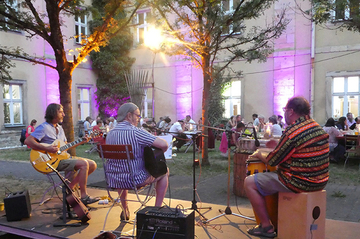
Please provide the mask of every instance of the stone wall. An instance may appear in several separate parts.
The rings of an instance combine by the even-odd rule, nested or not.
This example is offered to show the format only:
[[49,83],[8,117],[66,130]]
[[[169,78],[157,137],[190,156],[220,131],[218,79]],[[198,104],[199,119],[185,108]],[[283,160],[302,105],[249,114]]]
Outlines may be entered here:
[[19,129],[15,130],[4,130],[0,132],[0,149],[4,148],[17,147],[21,147],[21,142],[19,141],[22,129]]

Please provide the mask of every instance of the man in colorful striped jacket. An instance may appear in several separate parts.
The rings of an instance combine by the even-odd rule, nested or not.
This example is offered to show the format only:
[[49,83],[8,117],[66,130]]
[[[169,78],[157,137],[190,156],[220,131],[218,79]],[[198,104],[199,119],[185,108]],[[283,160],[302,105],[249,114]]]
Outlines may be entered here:
[[249,161],[259,159],[272,166],[277,166],[277,171],[273,172],[259,173],[248,176],[245,180],[245,190],[254,210],[258,217],[261,223],[255,227],[248,230],[248,234],[259,236],[272,237],[276,236],[267,211],[264,197],[279,192],[296,192],[294,193],[317,191],[322,190],[326,185],[329,175],[328,169],[329,163],[329,152],[328,135],[317,122],[310,118],[310,103],[303,97],[294,97],[288,100],[287,106],[283,108],[287,127],[279,142],[271,152],[269,149],[259,149],[249,157]]

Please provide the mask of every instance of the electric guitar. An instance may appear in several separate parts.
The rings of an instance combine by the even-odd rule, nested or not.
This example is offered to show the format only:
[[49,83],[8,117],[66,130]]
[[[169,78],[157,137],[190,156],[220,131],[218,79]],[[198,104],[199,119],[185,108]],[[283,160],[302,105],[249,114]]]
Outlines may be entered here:
[[49,164],[56,169],[60,162],[62,160],[70,158],[70,154],[66,152],[69,149],[78,146],[87,142],[92,138],[101,136],[103,134],[100,132],[93,132],[88,136],[84,138],[79,139],[70,143],[66,144],[62,141],[56,140],[51,144],[40,143],[45,146],[57,145],[59,149],[57,153],[50,153],[45,151],[32,149],[30,153],[30,163],[37,171],[46,174],[54,171],[46,165]]

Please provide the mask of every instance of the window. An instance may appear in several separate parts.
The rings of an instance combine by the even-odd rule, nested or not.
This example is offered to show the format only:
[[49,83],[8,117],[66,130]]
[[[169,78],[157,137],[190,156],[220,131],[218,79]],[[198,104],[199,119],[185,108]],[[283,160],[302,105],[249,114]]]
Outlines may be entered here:
[[[6,11],[7,13],[12,14],[18,12],[19,8],[18,1],[16,0],[5,0],[3,4],[5,4],[2,6],[7,6]],[[0,15],[0,29],[4,29],[14,31],[18,31],[16,28],[5,23],[8,21],[8,18],[2,15]]]
[[333,14],[334,19],[337,20],[349,20],[353,18],[353,16],[358,16],[359,14],[359,9],[360,5],[359,4],[359,0],[350,0],[346,1],[342,0],[334,0],[334,5],[335,3]]
[[23,123],[23,112],[22,91],[22,85],[20,84],[4,84],[3,91],[4,116],[4,124],[7,125],[22,125]]
[[[225,14],[231,16],[233,13],[234,9],[240,4],[240,0],[226,0],[222,1],[222,7],[225,12]],[[228,34],[233,33],[240,33],[241,28],[241,24],[237,22],[233,22],[229,25],[228,25],[227,29],[223,29],[223,32]]]
[[148,11],[138,12],[136,16],[137,32],[137,39],[136,39],[138,44],[143,44],[144,42],[144,34],[147,30],[149,27],[148,20],[151,16],[151,14],[149,10]]
[[78,119],[81,120],[85,120],[86,118],[86,117],[90,116],[90,88],[77,88],[78,109]]
[[233,81],[228,89],[227,88],[223,94],[225,98],[224,103],[225,111],[224,116],[225,118],[229,118],[234,115],[238,115],[241,114],[241,81]]
[[81,16],[76,16],[75,19],[75,42],[79,44],[81,44],[81,42],[87,35],[87,16],[85,15]]
[[355,115],[359,115],[359,105],[360,87],[360,83],[359,76],[347,76],[345,77],[333,77],[332,84],[332,117],[337,119],[342,116],[345,116],[349,111]]

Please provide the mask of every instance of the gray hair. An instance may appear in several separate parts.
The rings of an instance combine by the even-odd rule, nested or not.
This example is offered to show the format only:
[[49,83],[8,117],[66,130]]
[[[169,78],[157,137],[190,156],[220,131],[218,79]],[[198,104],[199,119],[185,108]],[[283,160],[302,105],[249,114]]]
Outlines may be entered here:
[[126,118],[127,114],[127,113],[131,113],[135,111],[135,110],[139,108],[133,103],[126,103],[122,105],[121,105],[119,109],[118,108],[117,121],[121,122],[122,121]]

